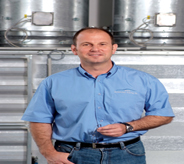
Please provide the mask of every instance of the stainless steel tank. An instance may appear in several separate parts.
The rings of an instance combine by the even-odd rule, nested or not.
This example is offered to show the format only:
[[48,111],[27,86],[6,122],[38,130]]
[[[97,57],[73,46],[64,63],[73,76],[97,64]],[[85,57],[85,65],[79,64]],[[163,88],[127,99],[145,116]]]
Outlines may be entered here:
[[[184,4],[184,0],[126,0],[114,0],[114,4],[113,11],[114,9],[113,18],[113,30],[120,45],[131,45],[132,42],[129,40],[129,36],[132,31],[136,29],[145,22],[149,22],[147,24],[141,27],[142,28],[148,29],[153,33],[151,34],[147,31],[139,30],[134,33],[134,37],[139,41],[144,41],[150,38],[150,34],[154,36],[146,45],[166,45],[164,46],[171,45],[179,45],[183,44],[184,28],[184,23],[183,18],[184,12],[183,8]],[[171,21],[173,18],[173,23],[167,25],[166,21]],[[163,17],[163,15],[161,20],[160,18],[160,14],[166,14],[167,17]],[[165,21],[166,25],[159,22],[160,20]],[[169,17],[169,16],[173,15],[173,17]]]
[[[8,43],[4,41],[4,32],[16,24],[16,28],[12,28],[12,29],[8,31],[8,38],[13,39],[14,42],[17,42],[14,40],[20,41],[24,35],[28,35],[28,37],[21,45],[18,43],[21,46],[33,46],[52,45],[52,46],[69,44],[71,41],[70,36],[76,31],[84,27],[88,27],[88,20],[89,0],[40,0],[0,0],[0,32],[1,36],[0,41],[2,47]],[[48,16],[51,16],[52,23],[48,24],[36,24],[33,22],[35,14],[39,14],[40,20],[37,21],[37,23],[45,20],[45,21],[49,20]],[[44,18],[43,14],[47,14]],[[43,15],[43,18],[40,16]]]

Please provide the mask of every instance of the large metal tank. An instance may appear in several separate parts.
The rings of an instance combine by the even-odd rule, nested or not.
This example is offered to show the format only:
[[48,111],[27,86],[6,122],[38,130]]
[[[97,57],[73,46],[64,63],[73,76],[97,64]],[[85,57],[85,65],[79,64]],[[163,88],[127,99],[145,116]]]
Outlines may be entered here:
[[[71,40],[70,36],[72,36],[74,32],[84,27],[88,27],[88,20],[89,0],[39,0],[0,0],[0,36],[1,36],[0,40],[1,46],[6,46],[7,40],[5,43],[4,36],[4,32],[8,31],[7,33],[8,39],[13,40],[13,44],[15,41],[15,45],[22,46],[41,46],[46,44],[48,46],[56,46],[60,45],[64,46],[70,44]],[[29,37],[25,41],[18,43],[17,41],[22,41],[22,37],[27,37],[25,36]],[[48,21],[52,22],[47,24]]]
[[184,28],[184,23],[183,18],[184,12],[183,8],[184,4],[184,0],[135,0],[114,0],[113,26],[114,33],[117,37],[117,42],[121,45],[131,45],[129,38],[128,38],[132,31],[137,29],[140,25],[145,24],[140,28],[144,29],[148,29],[147,31],[141,30],[137,30],[133,35],[136,40],[141,42],[150,39],[151,35],[153,38],[145,45],[160,45],[164,46],[171,45],[179,45],[183,44]]

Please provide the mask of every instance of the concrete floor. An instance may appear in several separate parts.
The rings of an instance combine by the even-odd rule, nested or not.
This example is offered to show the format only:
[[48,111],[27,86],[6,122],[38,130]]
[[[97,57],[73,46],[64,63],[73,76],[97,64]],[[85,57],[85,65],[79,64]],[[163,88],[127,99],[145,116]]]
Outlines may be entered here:
[[184,164],[184,151],[177,151],[179,152],[173,151],[163,151],[165,152],[161,151],[146,151],[147,163],[148,164]]

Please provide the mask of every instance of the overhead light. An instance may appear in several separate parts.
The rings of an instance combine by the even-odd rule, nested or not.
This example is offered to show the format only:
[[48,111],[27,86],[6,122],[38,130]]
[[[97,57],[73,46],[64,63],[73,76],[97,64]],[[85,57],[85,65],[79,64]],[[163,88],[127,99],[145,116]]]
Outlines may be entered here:
[[176,25],[176,14],[172,13],[158,13],[156,14],[155,15],[155,23],[157,26],[164,27],[172,27]]
[[32,24],[38,26],[52,26],[53,24],[54,17],[54,13],[52,12],[33,12],[32,15]]

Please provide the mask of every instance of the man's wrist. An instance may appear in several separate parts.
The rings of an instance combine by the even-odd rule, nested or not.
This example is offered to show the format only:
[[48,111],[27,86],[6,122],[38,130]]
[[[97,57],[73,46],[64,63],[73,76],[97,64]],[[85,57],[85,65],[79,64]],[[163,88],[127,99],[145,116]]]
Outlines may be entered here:
[[57,152],[53,145],[54,144],[49,144],[45,146],[45,145],[39,147],[39,150],[42,155],[46,158],[50,156],[52,156],[53,153]]
[[124,122],[120,123],[123,124],[124,124],[126,128],[126,133],[134,131],[134,130],[133,126],[128,123]]

